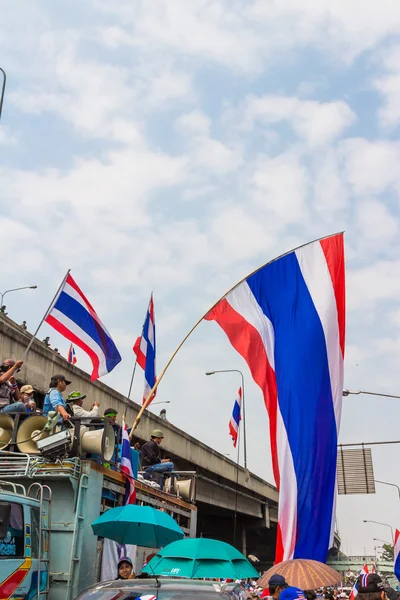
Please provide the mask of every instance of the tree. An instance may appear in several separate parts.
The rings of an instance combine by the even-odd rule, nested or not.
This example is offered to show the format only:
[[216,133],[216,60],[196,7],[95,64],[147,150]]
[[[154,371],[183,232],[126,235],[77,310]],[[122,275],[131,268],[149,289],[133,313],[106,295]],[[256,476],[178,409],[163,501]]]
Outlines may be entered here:
[[382,549],[383,547],[383,550],[381,556],[381,560],[384,561],[393,562],[394,560],[394,546],[391,544],[383,544]]

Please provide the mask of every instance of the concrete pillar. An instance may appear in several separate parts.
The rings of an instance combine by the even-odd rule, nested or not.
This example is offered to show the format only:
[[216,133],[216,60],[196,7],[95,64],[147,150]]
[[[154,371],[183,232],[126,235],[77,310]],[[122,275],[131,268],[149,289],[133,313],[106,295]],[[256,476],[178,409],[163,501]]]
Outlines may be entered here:
[[247,547],[246,532],[246,528],[244,524],[242,527],[242,541],[241,545],[242,549],[242,552],[245,557],[247,556]]

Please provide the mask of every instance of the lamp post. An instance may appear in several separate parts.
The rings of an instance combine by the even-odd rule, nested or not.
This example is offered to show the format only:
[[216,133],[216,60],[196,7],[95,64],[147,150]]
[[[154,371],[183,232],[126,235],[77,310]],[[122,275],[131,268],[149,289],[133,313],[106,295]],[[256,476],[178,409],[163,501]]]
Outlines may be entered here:
[[392,483],[380,481],[379,480],[375,480],[374,479],[375,483],[377,483],[390,486],[396,488],[398,492],[399,499],[400,501],[400,487],[397,485]]
[[4,70],[0,67],[0,70],[3,76],[3,81],[0,98],[0,120],[1,118],[2,110],[4,97],[6,82],[6,74]]
[[[388,542],[379,538],[373,538],[373,541],[377,541],[381,542],[385,544],[389,544],[390,546],[390,542]],[[379,547],[381,547],[380,545]]]
[[161,404],[168,404],[172,402],[170,401],[160,401],[158,402],[153,402],[152,401],[151,406],[153,406]]
[[364,523],[372,523],[376,524],[390,528],[391,532],[392,542],[394,545],[394,534],[392,526],[388,524],[371,520],[363,520]]
[[3,301],[4,297],[7,293],[21,290],[28,289],[37,289],[38,286],[36,285],[32,285],[34,286],[27,286],[10,289],[2,293],[0,293],[0,307],[4,306],[3,305]]
[[367,395],[379,396],[391,398],[395,398],[400,399],[399,395],[386,394],[382,393],[378,393],[369,391],[357,390],[351,390],[345,389],[347,390],[343,390],[343,396],[354,395],[366,394]]
[[227,369],[221,370],[209,371],[205,373],[208,377],[209,376],[219,373],[239,373],[241,377],[242,397],[242,403],[243,425],[243,434],[244,456],[244,467],[247,471],[247,454],[246,431],[246,427],[245,406],[245,402],[244,379],[244,375],[240,370],[236,369]]

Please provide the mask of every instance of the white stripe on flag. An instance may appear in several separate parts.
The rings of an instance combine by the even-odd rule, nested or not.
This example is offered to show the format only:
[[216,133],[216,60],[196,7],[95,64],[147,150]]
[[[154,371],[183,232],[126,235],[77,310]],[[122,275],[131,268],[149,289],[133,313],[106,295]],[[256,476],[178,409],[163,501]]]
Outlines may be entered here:
[[99,363],[99,377],[108,373],[106,363],[106,359],[103,351],[94,340],[73,321],[64,314],[57,309],[53,308],[51,315],[63,325],[67,328],[79,338],[88,346],[89,346],[98,357],[100,362]]

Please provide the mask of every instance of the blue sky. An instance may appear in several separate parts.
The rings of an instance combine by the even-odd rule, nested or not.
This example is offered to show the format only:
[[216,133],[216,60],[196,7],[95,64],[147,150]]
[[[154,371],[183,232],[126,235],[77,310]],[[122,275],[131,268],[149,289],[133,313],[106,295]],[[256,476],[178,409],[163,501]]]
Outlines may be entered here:
[[[2,282],[3,289],[36,283],[39,290],[16,293],[6,299],[10,316],[34,329],[68,267],[116,339],[124,360],[104,381],[126,393],[132,362],[131,345],[140,331],[150,291],[154,289],[160,368],[195,321],[235,282],[264,262],[298,244],[346,229],[348,318],[345,387],[399,393],[400,267],[399,219],[400,157],[398,130],[400,119],[400,8],[396,0],[365,1],[362,9],[343,0],[279,0],[208,0],[130,0],[70,2],[68,7],[46,0],[34,3],[19,0],[6,3],[0,27],[1,66],[7,71],[8,81],[0,131]],[[238,383],[232,376],[204,377],[206,369],[242,368],[246,376],[250,468],[272,481],[267,418],[259,389],[251,382],[247,369],[214,323],[203,323],[187,343],[161,384],[158,398],[168,400],[168,419],[222,452],[233,455],[227,425]],[[385,528],[362,524],[362,519],[382,520],[400,528],[400,515],[395,490],[380,487],[376,496],[338,499],[338,521],[346,552],[372,551],[374,537],[385,537]],[[397,401],[352,395],[344,400],[341,441],[397,439],[400,412]],[[376,478],[399,484],[397,445],[373,449]],[[66,354],[68,344],[46,326],[41,332]],[[140,399],[143,381],[137,379],[133,396]],[[79,365],[89,371],[88,360],[78,352]]]

